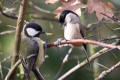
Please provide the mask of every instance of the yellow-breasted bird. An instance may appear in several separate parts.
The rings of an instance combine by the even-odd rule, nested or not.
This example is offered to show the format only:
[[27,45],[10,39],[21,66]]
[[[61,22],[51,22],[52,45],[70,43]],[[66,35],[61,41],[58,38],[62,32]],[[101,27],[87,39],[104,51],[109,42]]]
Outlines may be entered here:
[[45,53],[44,55],[45,47],[45,42],[40,39],[40,35],[44,34],[45,32],[40,25],[39,25],[35,23],[27,23],[24,27],[23,32],[21,36],[21,37],[20,52],[19,50],[21,61],[22,59],[22,64],[24,69],[24,73],[26,77],[26,79],[31,80],[30,75],[31,70],[34,74],[37,80],[44,80],[44,79],[39,70],[40,65],[41,66],[45,59]]

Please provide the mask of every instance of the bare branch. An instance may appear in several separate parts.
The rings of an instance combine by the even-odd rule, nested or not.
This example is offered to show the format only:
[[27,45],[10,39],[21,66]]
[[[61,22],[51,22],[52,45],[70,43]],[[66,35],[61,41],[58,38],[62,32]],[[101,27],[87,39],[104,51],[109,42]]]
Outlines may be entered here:
[[0,10],[1,14],[9,18],[13,19],[17,19],[17,16],[15,16],[8,14],[4,13],[2,7],[0,5]]
[[29,5],[37,10],[41,12],[47,13],[51,13],[54,14],[52,12],[41,8],[37,6],[31,2],[29,2]]
[[102,40],[99,41],[105,41],[109,40],[120,39],[120,36],[111,36],[110,38],[106,38]]
[[104,78],[106,76],[112,72],[117,68],[120,67],[120,60],[118,63],[114,65],[110,68],[109,69],[104,71],[96,78],[94,79],[96,80],[100,80]]
[[0,61],[2,63],[12,58],[12,56],[9,56]]
[[[17,22],[16,32],[15,39],[14,52],[13,56],[15,57],[13,57],[12,66],[16,63],[19,58],[18,54],[19,52],[20,44],[21,38],[21,34],[23,27],[25,15],[28,2],[28,0],[22,0],[21,3],[19,11],[19,14]],[[14,73],[10,75],[6,80],[11,80],[9,79],[16,80],[16,74],[17,68],[12,72]]]
[[92,23],[88,24],[87,26],[87,30],[90,32],[96,29],[97,28],[102,26],[106,24],[111,24],[109,23],[120,25],[120,20],[116,21],[108,20],[104,20],[100,22],[99,21]]
[[112,20],[116,22],[116,21],[120,20],[118,19],[117,18],[113,16],[114,17],[111,17],[103,13],[99,13],[101,14]]
[[[67,77],[80,68],[86,65],[87,63],[88,65],[88,61],[86,60],[84,60],[84,61],[79,64],[78,64],[74,67],[64,74],[59,78],[58,79],[58,80],[62,80],[66,78]],[[107,51],[110,49],[105,48],[101,50],[90,57],[89,60],[90,62],[94,61],[94,60],[102,55]]]
[[72,51],[73,47],[71,47],[68,51],[63,60],[57,73],[56,72],[56,77],[55,75],[54,80],[58,80],[57,79],[62,71],[63,68],[65,63],[68,61],[68,58]]
[[16,26],[8,25],[5,26],[16,29]]
[[110,69],[104,65],[97,62],[95,62],[95,64],[105,69]]
[[[112,49],[116,48],[120,50],[120,47],[115,45],[109,44],[104,43],[92,40],[82,39],[72,39],[74,40],[65,41],[67,40],[62,40],[60,45],[67,44],[81,43],[90,44],[100,46],[107,48],[114,48]],[[59,46],[55,43],[57,42],[52,42],[54,43],[48,43],[47,47],[51,47],[55,46],[55,47]]]
[[[17,22],[16,32],[15,39],[15,50],[14,48],[15,51],[14,52],[16,56],[19,51],[20,44],[21,34],[23,27],[25,14],[26,12],[27,4],[28,0],[22,0],[20,7],[19,14]],[[17,59],[13,60],[16,61],[16,60]],[[13,64],[15,63],[14,61]]]
[[11,68],[8,73],[6,77],[5,76],[5,80],[11,80],[9,79],[10,77],[18,66],[21,62],[21,60],[18,60]]

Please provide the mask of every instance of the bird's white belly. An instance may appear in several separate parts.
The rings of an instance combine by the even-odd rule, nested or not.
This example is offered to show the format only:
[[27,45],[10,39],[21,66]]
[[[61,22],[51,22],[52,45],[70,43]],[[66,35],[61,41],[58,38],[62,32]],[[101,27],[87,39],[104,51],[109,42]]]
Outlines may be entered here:
[[64,37],[66,40],[70,40],[74,38],[72,37],[75,36],[76,32],[75,27],[69,24],[67,24],[64,29]]

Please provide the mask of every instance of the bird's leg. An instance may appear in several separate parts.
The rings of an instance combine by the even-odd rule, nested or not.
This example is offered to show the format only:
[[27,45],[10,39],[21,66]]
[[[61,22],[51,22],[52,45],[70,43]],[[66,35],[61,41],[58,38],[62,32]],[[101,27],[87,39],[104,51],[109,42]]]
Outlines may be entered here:
[[56,42],[57,46],[58,46],[57,49],[58,53],[60,53],[61,46],[62,48],[63,46],[64,45],[60,45],[62,40],[65,40],[62,38],[58,38]]
[[56,42],[56,45],[57,43],[58,47],[62,47],[60,45],[62,40],[65,40],[62,38],[58,38]]
[[31,80],[29,72],[30,72],[28,69],[27,63],[26,62],[24,58],[22,58],[22,63],[24,71],[25,76],[27,80]]
[[58,38],[56,42],[57,46],[60,47],[66,46],[70,46],[72,45],[68,44],[61,45],[61,41],[64,40],[65,40],[67,44],[67,40],[68,42],[69,40],[61,38]]

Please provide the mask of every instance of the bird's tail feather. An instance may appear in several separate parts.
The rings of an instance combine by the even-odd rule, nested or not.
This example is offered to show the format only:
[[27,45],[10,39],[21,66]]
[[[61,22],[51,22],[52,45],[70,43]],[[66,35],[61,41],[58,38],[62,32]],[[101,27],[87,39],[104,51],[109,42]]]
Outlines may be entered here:
[[22,58],[22,63],[24,71],[25,76],[27,80],[31,80],[30,75],[30,70],[29,70],[24,58]]
[[36,68],[32,69],[32,70],[37,80],[45,80],[43,76],[41,74],[38,68]]
[[90,62],[88,58],[87,49],[86,51],[86,46],[83,45],[82,48],[86,57],[87,60],[90,67]]

